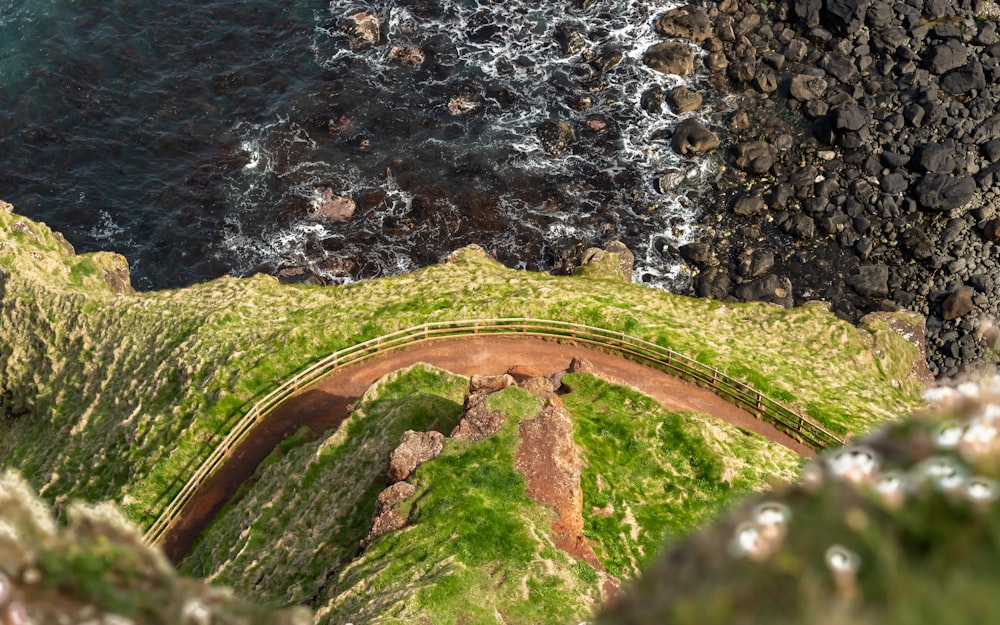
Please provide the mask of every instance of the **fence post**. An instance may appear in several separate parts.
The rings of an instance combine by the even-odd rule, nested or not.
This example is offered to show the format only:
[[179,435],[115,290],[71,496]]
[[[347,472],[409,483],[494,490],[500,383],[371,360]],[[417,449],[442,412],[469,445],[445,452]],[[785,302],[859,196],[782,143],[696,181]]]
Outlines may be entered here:
[[759,415],[762,409],[762,396],[760,391],[758,390],[756,393],[756,409]]

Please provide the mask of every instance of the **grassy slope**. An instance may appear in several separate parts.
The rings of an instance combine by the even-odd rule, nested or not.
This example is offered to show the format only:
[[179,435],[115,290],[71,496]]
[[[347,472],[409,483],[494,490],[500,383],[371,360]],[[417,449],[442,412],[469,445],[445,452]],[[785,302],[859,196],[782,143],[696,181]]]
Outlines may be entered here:
[[[551,512],[526,498],[523,478],[513,469],[519,419],[533,417],[540,400],[520,389],[512,388],[490,396],[490,406],[508,415],[508,423],[498,435],[477,443],[448,440],[441,456],[422,465],[412,482],[418,487],[410,508],[414,524],[376,540],[358,560],[348,563],[365,534],[377,493],[385,486],[385,466],[391,449],[384,441],[397,441],[402,431],[427,422],[426,408],[436,396],[443,405],[452,405],[466,387],[463,379],[420,365],[389,376],[368,392],[344,430],[285,454],[267,466],[242,500],[219,517],[181,568],[188,574],[209,577],[273,605],[306,600],[321,613],[320,623],[365,622],[455,621],[458,615],[473,623],[552,623],[586,619],[600,596],[597,572],[554,548],[550,536]],[[575,422],[575,439],[585,462],[582,482],[587,533],[609,572],[624,579],[635,576],[657,552],[666,537],[680,537],[735,496],[763,488],[772,479],[791,479],[800,461],[786,449],[701,414],[667,412],[646,396],[585,374],[570,374],[564,379],[573,390],[562,397]],[[351,483],[352,489],[331,489],[330,484]],[[300,476],[290,489],[288,475]]]
[[0,452],[4,465],[18,468],[46,498],[61,505],[67,498],[114,499],[124,503],[128,516],[146,526],[245,408],[282,379],[328,353],[379,334],[433,320],[526,315],[587,323],[629,332],[699,358],[801,406],[839,432],[859,432],[918,403],[918,385],[904,378],[915,353],[902,338],[882,327],[858,330],[815,306],[788,311],[764,304],[731,305],[682,297],[616,281],[558,277],[509,270],[470,248],[455,255],[455,261],[405,275],[339,287],[285,286],[263,275],[248,279],[225,278],[179,290],[148,293],[117,293],[108,285],[127,270],[120,255],[106,254],[72,256],[49,228],[0,207],[0,292],[3,298],[0,319],[0,410],[22,417],[0,420]]

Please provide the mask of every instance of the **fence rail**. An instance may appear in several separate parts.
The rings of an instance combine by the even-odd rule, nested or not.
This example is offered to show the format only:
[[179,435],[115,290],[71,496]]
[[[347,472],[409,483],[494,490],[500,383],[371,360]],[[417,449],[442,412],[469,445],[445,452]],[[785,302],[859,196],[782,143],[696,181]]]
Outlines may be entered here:
[[220,467],[256,426],[284,401],[300,390],[307,388],[335,370],[358,363],[380,354],[425,342],[476,335],[520,335],[570,341],[609,350],[702,386],[815,450],[843,445],[844,441],[810,418],[794,411],[748,385],[718,370],[670,349],[624,333],[575,323],[527,318],[495,319],[431,322],[377,337],[337,351],[301,371],[255,403],[192,475],[145,533],[144,540],[149,544],[158,544],[203,483]]

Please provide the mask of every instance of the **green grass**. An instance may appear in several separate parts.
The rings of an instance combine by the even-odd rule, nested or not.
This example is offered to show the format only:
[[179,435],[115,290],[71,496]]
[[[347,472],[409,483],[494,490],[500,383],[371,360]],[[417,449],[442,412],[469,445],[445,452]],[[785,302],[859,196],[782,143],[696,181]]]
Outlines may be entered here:
[[664,543],[684,535],[713,516],[736,497],[766,487],[770,480],[792,478],[799,464],[796,453],[705,415],[670,412],[640,393],[624,387],[612,385],[588,374],[567,374],[562,381],[573,391],[562,397],[575,422],[575,441],[582,451],[585,467],[582,477],[586,531],[604,565],[613,576],[630,579],[643,569]]

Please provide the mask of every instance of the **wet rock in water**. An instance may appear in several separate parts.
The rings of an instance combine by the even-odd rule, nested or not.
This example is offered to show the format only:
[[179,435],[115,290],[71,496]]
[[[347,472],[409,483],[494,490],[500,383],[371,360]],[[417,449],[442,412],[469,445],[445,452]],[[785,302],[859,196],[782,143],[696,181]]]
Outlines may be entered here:
[[744,302],[759,301],[773,303],[788,308],[794,304],[791,281],[786,277],[779,277],[773,274],[769,274],[763,277],[738,286],[734,292],[737,298]]
[[[447,108],[450,114],[456,117],[464,115],[478,107],[478,103],[474,96],[463,94],[457,94],[450,98]],[[572,130],[570,132],[572,139]]]
[[414,45],[393,45],[388,56],[406,67],[418,68],[425,62],[426,58],[425,53],[418,47]]
[[570,56],[580,52],[586,47],[586,40],[580,29],[575,26],[569,25],[561,25],[556,30],[555,36],[561,52],[565,56]]
[[642,95],[640,101],[641,108],[651,115],[659,115],[663,112],[664,94],[662,87],[655,85],[645,91]]
[[647,49],[643,56],[643,63],[655,70],[663,73],[681,76],[688,76],[694,70],[694,52],[690,45],[681,42],[669,41],[656,44]]
[[792,76],[789,87],[789,92],[792,97],[799,101],[806,102],[820,98],[824,95],[828,85],[827,81],[822,78],[806,74],[801,74]]
[[309,203],[309,215],[314,219],[340,222],[349,220],[353,215],[356,209],[356,203],[350,198],[336,195],[333,190],[327,187],[315,189]]
[[561,119],[549,119],[541,124],[537,131],[537,135],[541,141],[544,149],[550,156],[560,156],[567,150],[575,138],[573,130],[569,123]]
[[398,482],[409,478],[420,464],[436,457],[440,454],[443,448],[444,435],[435,431],[420,432],[407,430],[402,436],[398,446],[391,453],[388,466],[387,475],[390,482]]
[[956,176],[932,173],[925,175],[917,186],[916,191],[917,200],[924,208],[942,211],[962,207],[971,201],[976,191],[976,182],[968,176]]
[[735,165],[742,170],[750,173],[761,174],[768,172],[772,167],[776,153],[775,148],[765,141],[752,141],[739,144],[735,149]]
[[860,265],[857,273],[847,277],[847,283],[855,292],[864,297],[879,299],[886,299],[889,295],[889,268],[884,265]]
[[366,10],[350,15],[341,22],[341,30],[349,36],[351,48],[360,48],[377,43],[381,35],[381,24],[376,12]]
[[693,118],[688,118],[679,123],[675,129],[671,141],[671,146],[674,151],[682,155],[688,155],[700,153],[714,148],[719,145],[719,139],[717,135],[708,129],[697,120]]
[[968,314],[974,310],[973,295],[971,289],[964,287],[960,287],[948,295],[942,303],[941,310],[942,318],[947,321],[961,317]]
[[672,112],[678,115],[693,111],[700,107],[703,101],[703,97],[698,93],[684,86],[677,86],[668,93],[666,100]]
[[672,9],[657,19],[654,24],[655,31],[664,36],[688,39],[695,42],[702,42],[712,36],[712,28],[707,12],[701,8],[690,4]]

